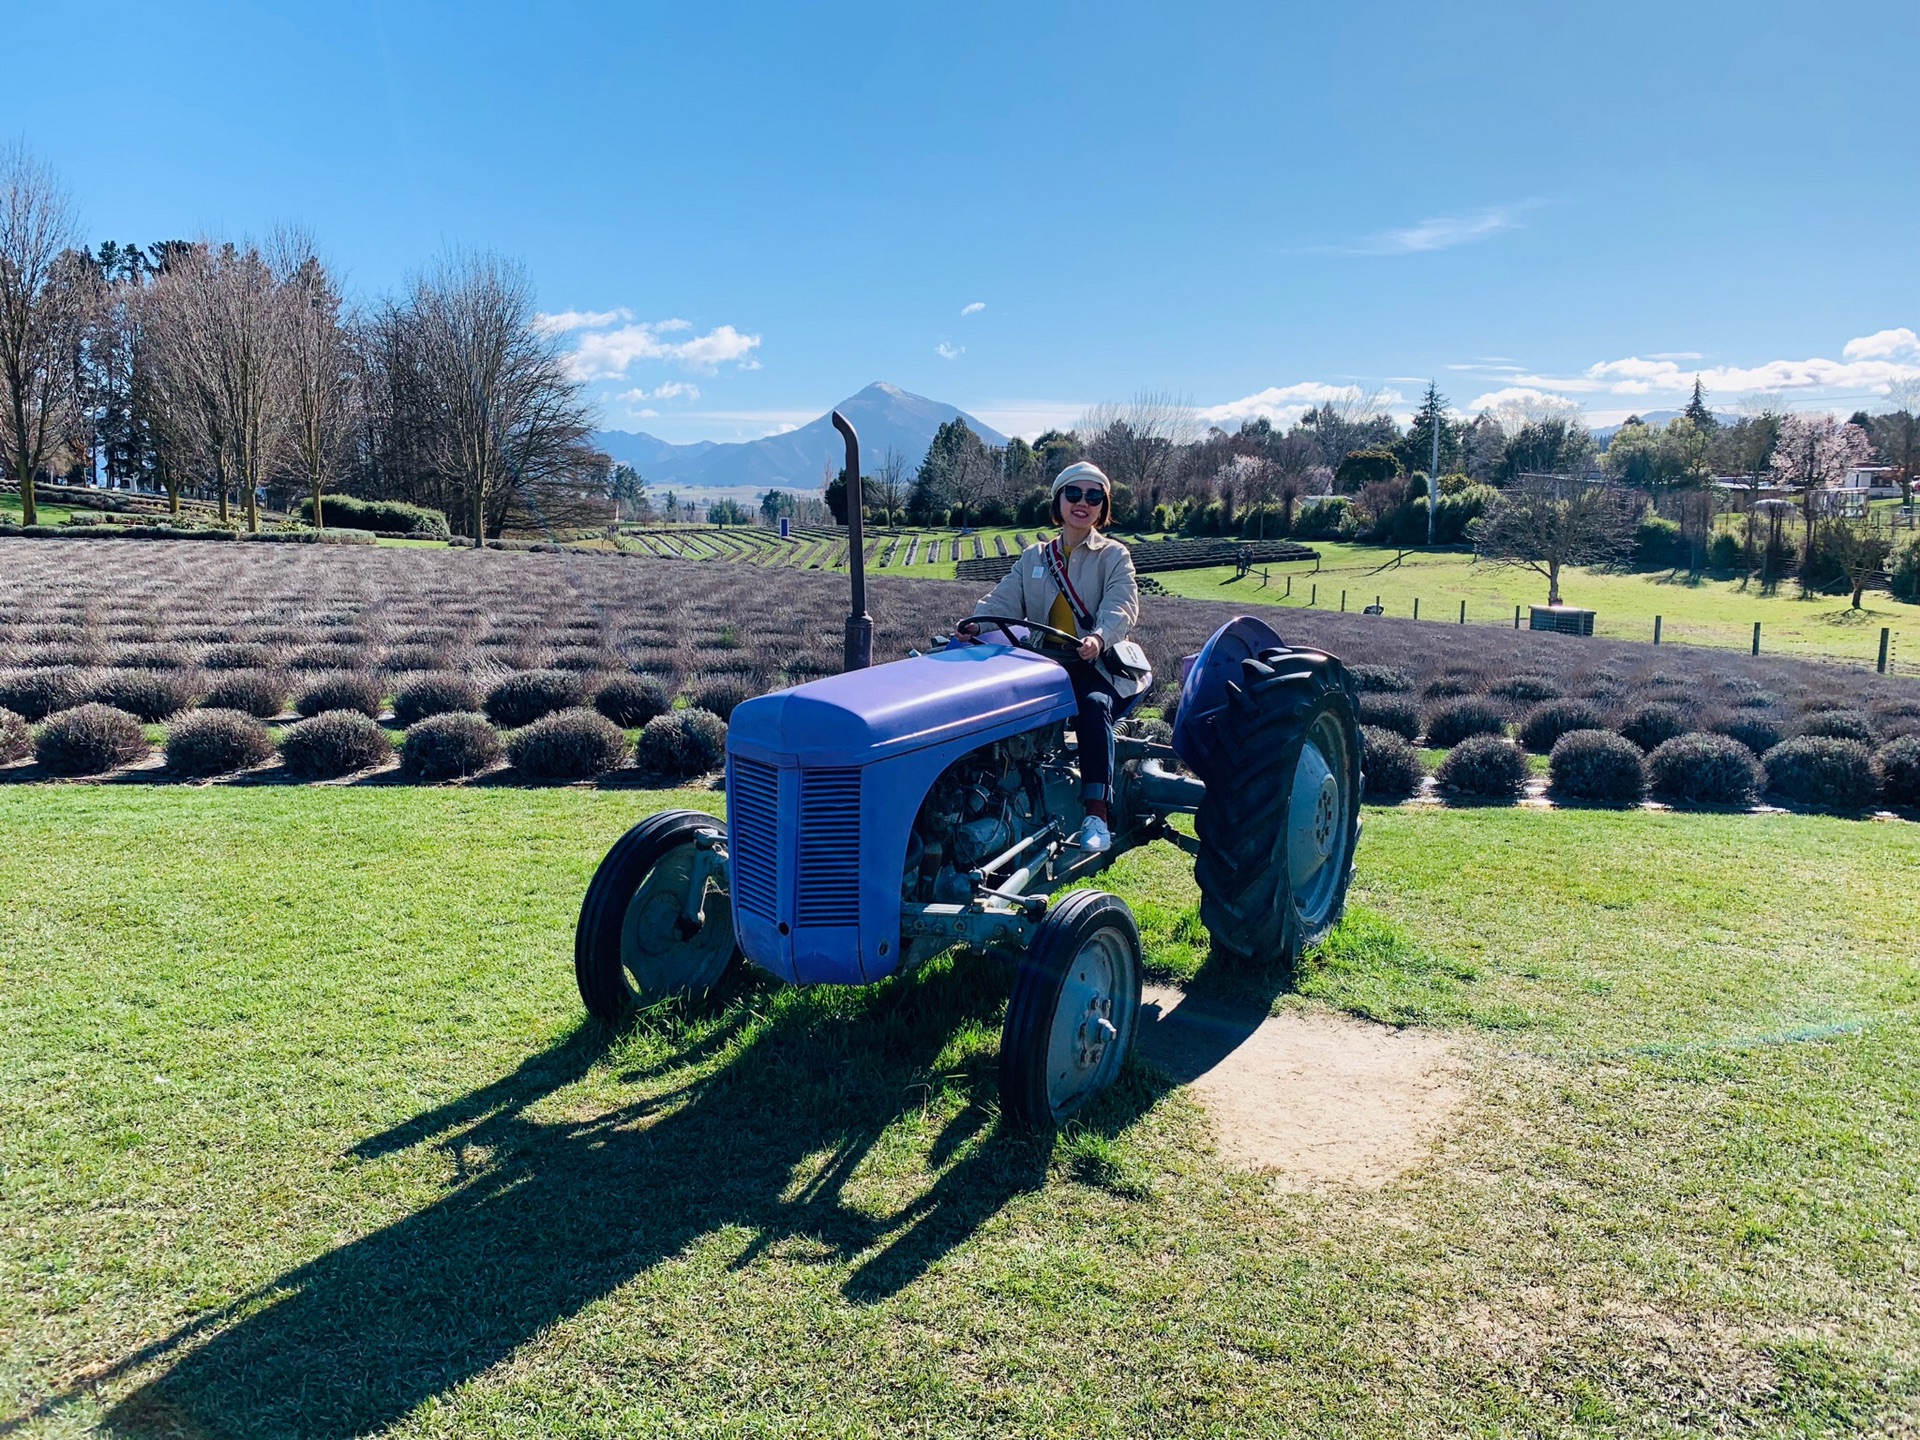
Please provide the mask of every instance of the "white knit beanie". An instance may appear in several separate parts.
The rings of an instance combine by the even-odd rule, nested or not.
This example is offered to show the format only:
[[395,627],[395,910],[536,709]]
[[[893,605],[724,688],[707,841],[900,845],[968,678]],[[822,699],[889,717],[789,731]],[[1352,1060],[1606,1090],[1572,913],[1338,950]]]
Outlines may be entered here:
[[1062,488],[1070,483],[1084,485],[1097,482],[1111,494],[1112,486],[1104,472],[1091,462],[1081,461],[1068,466],[1055,478],[1050,491],[1050,500],[1058,496]]

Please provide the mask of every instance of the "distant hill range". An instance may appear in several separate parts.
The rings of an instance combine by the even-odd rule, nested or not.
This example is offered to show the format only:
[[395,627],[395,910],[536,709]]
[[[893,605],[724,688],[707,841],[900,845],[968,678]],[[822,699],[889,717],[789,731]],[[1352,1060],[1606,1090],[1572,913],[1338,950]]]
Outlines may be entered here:
[[[675,445],[641,432],[596,431],[592,442],[616,461],[633,465],[653,489],[669,484],[687,488],[751,487],[817,491],[824,470],[836,474],[844,463],[844,442],[831,424],[831,411],[795,430],[749,442]],[[860,438],[862,471],[874,474],[889,448],[897,449],[911,471],[920,464],[939,426],[959,416],[989,445],[1004,446],[1007,438],[955,406],[906,392],[890,384],[874,382],[835,407],[853,424]]]

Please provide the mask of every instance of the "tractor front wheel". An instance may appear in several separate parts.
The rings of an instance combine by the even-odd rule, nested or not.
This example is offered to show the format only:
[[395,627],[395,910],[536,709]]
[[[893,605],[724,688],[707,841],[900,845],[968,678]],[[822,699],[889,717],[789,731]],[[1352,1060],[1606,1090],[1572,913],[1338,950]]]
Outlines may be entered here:
[[1303,949],[1320,942],[1343,915],[1360,830],[1361,748],[1354,698],[1342,663],[1320,652],[1275,649],[1248,660],[1217,722],[1221,765],[1231,784],[1210,784],[1196,814],[1196,881],[1201,893],[1201,918],[1217,951],[1235,962],[1293,967]]
[[702,848],[726,842],[725,823],[698,811],[674,810],[658,813],[629,830],[607,853],[588,888],[577,923],[575,953],[577,983],[587,1010],[602,1021],[616,1022],[631,1010],[676,996],[702,994],[716,986],[739,957],[723,872],[705,880],[699,921],[689,923],[685,911]]
[[1016,975],[1003,1031],[999,1059],[1002,1114],[1013,1127],[1038,1132],[1048,1131],[1110,1087],[1123,1068],[1135,1040],[1141,997],[1141,947],[1136,923],[1127,905],[1116,896],[1098,891],[1077,891],[1060,900],[1037,928]]

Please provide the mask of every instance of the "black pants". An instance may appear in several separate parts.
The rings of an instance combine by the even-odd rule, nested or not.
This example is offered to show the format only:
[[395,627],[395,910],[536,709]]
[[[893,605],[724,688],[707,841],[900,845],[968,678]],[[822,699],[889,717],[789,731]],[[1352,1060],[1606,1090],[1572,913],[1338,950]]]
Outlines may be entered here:
[[1092,663],[1075,659],[1064,664],[1079,706],[1076,728],[1083,782],[1083,799],[1106,801],[1110,799],[1114,756],[1114,724],[1117,709],[1122,703],[1117,691],[1107,676]]

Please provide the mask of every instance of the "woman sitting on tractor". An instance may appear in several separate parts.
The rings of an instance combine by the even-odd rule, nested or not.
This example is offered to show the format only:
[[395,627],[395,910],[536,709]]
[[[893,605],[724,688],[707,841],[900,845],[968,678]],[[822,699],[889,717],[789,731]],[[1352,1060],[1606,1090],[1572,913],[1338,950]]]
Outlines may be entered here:
[[[1059,530],[1056,540],[1026,546],[1008,575],[976,605],[975,615],[1018,616],[1077,638],[1070,648],[1050,636],[1042,637],[1042,648],[1053,652],[1067,670],[1079,708],[1076,725],[1086,815],[1077,843],[1088,852],[1104,851],[1111,847],[1110,812],[1116,710],[1136,697],[1142,685],[1139,676],[1119,674],[1099,662],[1126,638],[1138,617],[1138,589],[1131,555],[1124,544],[1100,533],[1111,517],[1111,485],[1099,467],[1083,461],[1065,468],[1052,484],[1049,515]],[[979,628],[970,620],[957,627],[962,634],[975,635]]]

